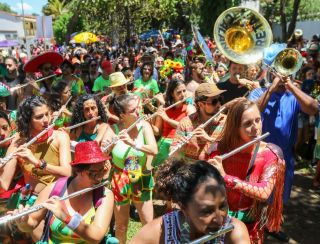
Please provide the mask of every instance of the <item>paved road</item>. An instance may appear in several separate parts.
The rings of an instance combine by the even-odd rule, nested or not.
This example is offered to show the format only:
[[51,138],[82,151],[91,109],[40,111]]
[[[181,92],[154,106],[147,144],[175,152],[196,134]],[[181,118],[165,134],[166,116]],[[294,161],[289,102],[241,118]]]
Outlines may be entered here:
[[[312,177],[308,175],[305,175],[298,171],[295,173],[294,184],[291,195],[291,199],[288,205],[284,207],[284,217],[285,219],[282,227],[285,232],[291,237],[289,243],[318,244],[320,243],[320,188],[316,189],[312,188]],[[265,242],[267,244],[273,244],[282,243],[269,236],[268,235]]]

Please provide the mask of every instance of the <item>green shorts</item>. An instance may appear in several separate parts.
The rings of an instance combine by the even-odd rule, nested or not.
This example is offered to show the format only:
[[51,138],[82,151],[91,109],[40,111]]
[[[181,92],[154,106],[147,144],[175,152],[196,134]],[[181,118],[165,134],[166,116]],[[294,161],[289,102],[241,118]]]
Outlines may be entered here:
[[112,192],[114,193],[115,201],[116,205],[122,205],[129,204],[130,201],[135,202],[144,202],[152,200],[152,192],[154,185],[152,174],[144,174],[142,173],[138,180],[134,183],[130,181],[129,177],[129,173],[120,169],[113,167],[111,176],[112,188]]

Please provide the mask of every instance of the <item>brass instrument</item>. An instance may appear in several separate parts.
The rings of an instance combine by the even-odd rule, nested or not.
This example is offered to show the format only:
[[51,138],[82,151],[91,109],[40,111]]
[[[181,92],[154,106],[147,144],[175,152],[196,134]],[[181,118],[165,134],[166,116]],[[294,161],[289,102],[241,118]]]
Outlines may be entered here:
[[226,10],[219,16],[214,26],[214,38],[218,48],[224,56],[225,56],[230,60],[236,63],[243,64],[250,64],[255,63],[263,58],[263,52],[265,48],[270,46],[273,38],[271,29],[266,19],[256,11],[245,7],[235,7]]
[[271,69],[277,73],[276,75],[280,74],[280,76],[285,76],[283,77],[289,76],[295,73],[301,68],[303,61],[303,59],[299,51],[293,48],[286,48],[279,53],[278,53],[276,57],[271,65]]

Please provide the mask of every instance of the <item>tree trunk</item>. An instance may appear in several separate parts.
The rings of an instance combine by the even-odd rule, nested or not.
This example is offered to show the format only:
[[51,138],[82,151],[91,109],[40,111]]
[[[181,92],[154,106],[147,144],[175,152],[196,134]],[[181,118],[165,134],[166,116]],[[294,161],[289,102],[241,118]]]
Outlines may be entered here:
[[71,18],[67,26],[67,29],[65,37],[65,41],[68,43],[70,39],[71,34],[74,32],[79,21],[79,13],[76,11]]
[[125,14],[125,21],[126,35],[126,39],[129,45],[129,41],[131,36],[131,29],[130,16],[131,18],[130,13],[129,6],[124,6]]
[[292,35],[296,27],[296,24],[298,13],[301,0],[294,0],[293,7],[293,12],[290,23],[288,27],[287,37],[288,35],[288,37]]
[[281,23],[282,37],[282,42],[287,42],[287,25],[285,9],[286,0],[280,0],[280,19]]

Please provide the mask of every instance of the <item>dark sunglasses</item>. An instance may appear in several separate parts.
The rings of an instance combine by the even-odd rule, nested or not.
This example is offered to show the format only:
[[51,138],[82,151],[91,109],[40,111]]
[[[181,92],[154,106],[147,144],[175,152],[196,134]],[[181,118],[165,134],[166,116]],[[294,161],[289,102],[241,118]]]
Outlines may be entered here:
[[206,101],[206,103],[211,104],[213,106],[215,106],[218,102],[222,103],[223,99],[223,97],[221,96],[219,96],[215,98],[210,101]]

